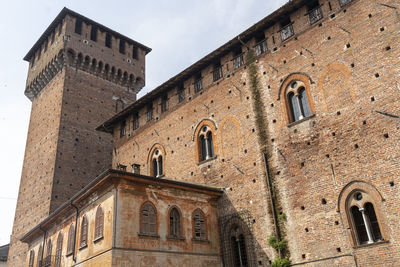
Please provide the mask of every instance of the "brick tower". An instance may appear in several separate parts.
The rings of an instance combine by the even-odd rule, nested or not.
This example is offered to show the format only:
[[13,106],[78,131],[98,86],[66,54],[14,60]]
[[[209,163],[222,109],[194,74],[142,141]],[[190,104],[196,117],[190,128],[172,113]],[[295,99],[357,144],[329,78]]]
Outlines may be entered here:
[[112,139],[109,134],[94,131],[95,127],[135,100],[137,92],[144,86],[145,76],[145,57],[151,49],[106,27],[68,9],[64,8],[23,59],[30,62],[25,94],[32,102],[31,114],[21,179],[8,260],[8,266],[22,266],[26,258],[26,250],[19,238],[55,210],[106,168],[111,167]]

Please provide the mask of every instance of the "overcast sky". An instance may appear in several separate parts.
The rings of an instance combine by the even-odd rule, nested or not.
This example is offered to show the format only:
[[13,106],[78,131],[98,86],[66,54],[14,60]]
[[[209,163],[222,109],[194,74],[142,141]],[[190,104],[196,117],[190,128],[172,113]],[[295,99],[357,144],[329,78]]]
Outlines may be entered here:
[[21,60],[64,6],[129,37],[153,49],[146,59],[146,86],[138,96],[143,95],[203,57],[251,26],[284,4],[286,0],[167,0],[96,1],[26,0],[4,2],[0,11],[0,131],[0,205],[1,209],[0,230],[0,245],[8,243],[11,232],[19,186],[30,113],[31,103],[23,94],[27,75],[28,63]]

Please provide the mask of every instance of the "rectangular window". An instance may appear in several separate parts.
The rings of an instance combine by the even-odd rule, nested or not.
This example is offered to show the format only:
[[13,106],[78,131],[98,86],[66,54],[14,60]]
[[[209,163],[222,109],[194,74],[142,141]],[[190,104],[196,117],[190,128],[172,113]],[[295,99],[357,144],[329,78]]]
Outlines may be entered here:
[[44,43],[44,52],[46,52],[48,47],[48,43],[47,39]]
[[339,3],[341,7],[342,7],[348,4],[354,0],[339,0]]
[[267,45],[264,33],[262,33],[258,35],[255,40],[256,40],[255,50],[256,56],[260,56],[258,55],[265,53],[267,50]]
[[105,41],[105,45],[106,47],[111,48],[112,46],[112,38],[111,34],[107,33],[106,34]]
[[91,28],[90,39],[95,42],[97,42],[97,28],[96,26],[92,26]]
[[139,128],[139,116],[137,112],[133,117],[133,123],[132,127],[133,125],[133,130],[135,130]]
[[121,123],[120,130],[120,137],[122,137],[126,135],[126,121],[122,121]]
[[200,92],[202,89],[203,91],[202,78],[200,73],[199,75],[195,77],[194,85],[194,89],[195,93]]
[[185,100],[185,91],[183,85],[182,85],[178,88],[177,92],[178,96],[178,103],[180,103]]
[[62,23],[59,24],[58,35],[61,35],[62,29]]
[[216,63],[218,64],[215,64],[212,72],[213,76],[213,80],[214,82],[222,78],[222,67],[220,63]]
[[243,51],[242,53],[241,49],[239,49],[235,52],[233,60],[233,65],[235,71],[237,69],[244,65],[243,55]]
[[161,100],[161,112],[166,112],[168,109],[168,98],[167,94],[163,96]]
[[132,58],[138,60],[139,58],[139,54],[138,56],[139,50],[138,52],[138,47],[137,47],[134,45],[133,44]]
[[280,32],[281,36],[281,40],[284,41],[288,39],[294,35],[293,24],[290,20],[290,18],[287,18],[281,22],[281,27]]
[[153,108],[152,104],[151,104],[147,106],[146,117],[147,117],[147,121],[151,121],[153,118]]
[[310,25],[311,25],[322,19],[322,12],[319,4],[318,1],[311,1],[307,6],[308,11],[307,13],[309,17]]
[[76,19],[75,26],[75,33],[80,34],[82,33],[82,20],[78,19]]
[[119,51],[121,54],[125,54],[125,41],[121,39],[120,38],[119,47]]
[[55,43],[54,42],[56,33],[54,31],[53,34],[51,36],[51,44]]
[[31,60],[31,69],[34,65],[35,61],[35,56],[33,56]]
[[38,50],[37,59],[39,60],[41,56],[41,48],[42,50],[41,46]]

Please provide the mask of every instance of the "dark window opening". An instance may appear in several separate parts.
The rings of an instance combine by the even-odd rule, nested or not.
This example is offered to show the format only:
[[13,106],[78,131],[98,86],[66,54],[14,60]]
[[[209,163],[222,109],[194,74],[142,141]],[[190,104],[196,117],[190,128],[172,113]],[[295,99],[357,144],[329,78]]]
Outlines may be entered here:
[[261,54],[266,52],[267,50],[267,45],[265,36],[264,32],[260,32],[262,33],[257,34],[255,38],[256,43],[255,48],[256,56],[260,55]]
[[352,208],[351,206],[351,213],[352,215],[355,228],[356,236],[357,234],[358,242],[361,244],[363,244],[368,242],[368,237],[362,214],[357,206],[353,206]]
[[42,260],[43,254],[43,248],[41,244],[39,247],[37,261],[37,266],[41,267],[43,262]]
[[147,106],[146,117],[147,117],[147,121],[151,121],[153,118],[153,105],[151,104]]
[[170,213],[170,236],[173,237],[180,237],[180,216],[179,211],[175,208],[173,208]]
[[213,80],[214,82],[222,78],[223,74],[222,76],[222,67],[220,62],[214,64],[212,74],[213,72]]
[[60,232],[57,239],[56,253],[55,258],[55,267],[59,267],[61,266],[62,254],[63,235]]
[[82,34],[82,20],[78,19],[76,19],[75,26],[75,33],[80,34]]
[[96,26],[92,26],[91,29],[90,35],[90,39],[95,42],[97,42],[97,28]]
[[51,44],[53,44],[55,40],[55,32],[53,32],[53,34],[51,36]]
[[243,54],[241,47],[238,47],[234,52],[233,65],[235,71],[237,69],[244,65]]
[[95,223],[95,239],[99,239],[99,238],[103,237],[104,221],[104,213],[102,208],[100,207],[98,207],[96,212]]
[[83,216],[82,218],[81,227],[80,244],[81,249],[82,248],[86,246],[87,244],[88,226],[88,221],[86,217],[87,216]]
[[167,94],[165,95],[161,98],[161,112],[166,112],[168,109],[168,98]]
[[199,73],[199,74],[195,76],[194,87],[194,89],[195,93],[200,92],[202,89],[203,91],[202,78],[201,73]]
[[201,211],[197,210],[194,214],[193,222],[194,226],[194,238],[196,239],[200,239],[205,240],[206,238],[206,230],[205,219],[203,214]]
[[248,264],[245,239],[242,233],[238,236],[233,236],[231,237],[232,247],[232,252],[233,256],[234,266],[242,267],[246,267],[249,265]]
[[34,258],[35,254],[33,253],[35,253],[32,249],[30,252],[29,261],[29,265],[27,266],[32,267],[33,267],[34,263]]
[[44,52],[46,52],[48,47],[48,41],[47,40],[45,41],[43,47],[44,45]]
[[72,253],[73,251],[74,240],[74,236],[75,232],[74,225],[71,225],[68,232],[67,249],[67,255]]
[[178,103],[180,103],[185,100],[185,91],[183,85],[181,85],[178,89],[177,93],[178,95]]
[[383,240],[378,221],[374,208],[372,204],[368,202],[368,203],[365,204],[364,209],[365,207],[365,212],[368,218],[369,218],[370,226],[373,237],[374,242],[381,240]]
[[354,0],[339,0],[339,3],[341,7],[342,7],[348,4]]
[[319,4],[318,0],[317,1],[313,1],[307,4],[308,14],[310,22],[310,24],[313,24],[321,19],[322,19],[322,11]]
[[135,113],[133,117],[133,130],[135,130],[139,128],[139,117],[138,113]]
[[288,17],[283,20],[282,20],[280,24],[281,26],[280,32],[281,36],[281,40],[284,41],[288,39],[294,35],[293,24],[290,19],[289,17]]
[[62,31],[62,23],[60,23],[59,26],[58,31],[58,35],[60,35]]
[[107,33],[106,34],[105,41],[105,45],[106,47],[111,48],[112,46],[112,38],[111,34]]
[[126,135],[126,121],[122,121],[121,123],[120,130],[120,137],[122,137]]
[[132,58],[137,60],[139,59],[139,55],[138,46],[137,48],[134,44],[133,47],[132,54]]
[[125,54],[125,41],[121,39],[120,38],[119,47],[119,51],[121,54]]

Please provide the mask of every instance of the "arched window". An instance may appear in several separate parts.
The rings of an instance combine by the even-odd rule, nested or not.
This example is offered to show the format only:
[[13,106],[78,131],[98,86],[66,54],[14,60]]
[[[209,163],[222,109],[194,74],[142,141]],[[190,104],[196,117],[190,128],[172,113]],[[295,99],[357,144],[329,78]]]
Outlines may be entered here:
[[173,237],[178,238],[181,236],[180,225],[180,214],[177,208],[172,208],[169,215],[170,224],[169,225],[169,233],[170,237]]
[[68,232],[68,236],[67,251],[67,255],[72,254],[73,252],[74,242],[75,234],[75,230],[74,225],[71,224],[71,225]]
[[85,215],[84,217],[83,215],[81,225],[80,242],[80,248],[87,246],[88,228],[88,221]]
[[312,116],[309,102],[307,94],[306,85],[301,81],[292,81],[286,89],[286,99],[289,115],[289,121],[294,122]]
[[231,233],[231,251],[234,264],[234,266],[243,267],[248,266],[248,260],[246,247],[246,243],[244,235],[241,230],[238,226],[236,226],[232,228]]
[[206,226],[205,217],[202,211],[198,209],[198,210],[195,211],[193,215],[193,239],[205,240],[207,239],[206,234]]
[[104,214],[103,209],[99,206],[97,209],[96,213],[95,222],[95,234],[94,239],[96,240],[103,237],[104,219]]
[[30,251],[29,260],[29,265],[27,266],[32,267],[33,267],[34,263],[34,255],[35,257],[34,253],[35,254],[34,250],[32,250]]
[[61,232],[60,232],[57,239],[56,253],[55,258],[55,267],[60,267],[61,265],[62,254],[62,250],[63,236]]
[[43,253],[43,248],[41,244],[39,247],[37,261],[37,266],[42,266],[42,265],[43,259],[42,261]]
[[156,211],[154,207],[151,203],[147,202],[142,206],[141,213],[141,233],[147,235],[155,235],[157,234],[156,223]]
[[156,177],[160,177],[164,175],[163,170],[163,154],[161,150],[159,149],[155,149],[152,155],[151,165],[151,172],[152,176]]
[[380,227],[372,200],[370,196],[366,193],[362,191],[357,190],[349,196],[347,203],[351,220],[352,229],[355,235],[356,239],[358,245],[369,244],[383,240],[383,237],[381,233]]
[[210,127],[206,125],[204,125],[199,132],[199,139],[198,137],[199,143],[198,145],[199,149],[200,161],[202,161],[210,159],[214,157],[213,135],[213,134]]

